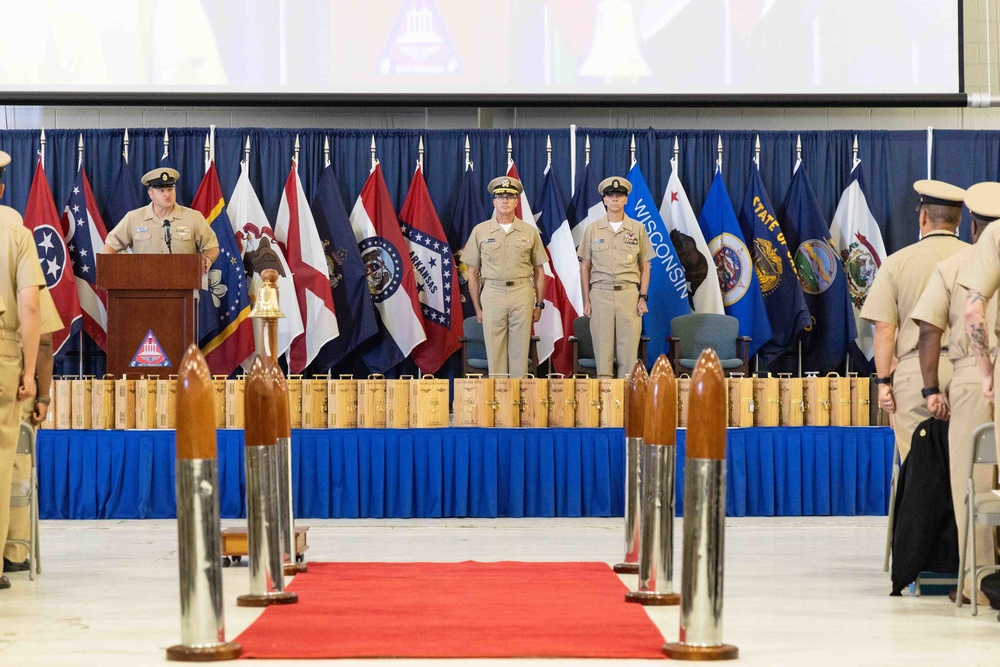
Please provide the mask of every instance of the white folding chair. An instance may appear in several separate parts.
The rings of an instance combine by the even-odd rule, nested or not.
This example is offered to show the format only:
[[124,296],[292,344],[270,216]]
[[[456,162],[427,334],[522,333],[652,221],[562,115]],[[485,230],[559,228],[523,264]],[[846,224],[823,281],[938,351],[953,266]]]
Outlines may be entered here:
[[37,488],[36,448],[35,431],[31,426],[23,422],[20,426],[20,431],[16,455],[30,455],[30,475],[28,481],[17,481],[12,484],[10,504],[12,508],[28,507],[30,515],[30,525],[29,540],[17,539],[6,540],[7,544],[23,545],[28,548],[29,579],[34,580],[35,576],[41,572],[40,559],[38,509]]
[[889,572],[890,566],[890,558],[892,550],[892,541],[895,517],[895,504],[897,485],[900,468],[900,457],[898,447],[894,442],[893,449],[894,451],[890,487],[888,510],[888,520],[884,561],[884,572]]
[[[978,583],[980,573],[993,570],[1000,570],[1000,565],[977,565],[976,560],[975,525],[1000,526],[1000,496],[990,491],[975,493],[973,478],[973,470],[976,465],[997,466],[995,431],[993,423],[986,423],[977,427],[972,436],[973,440],[972,455],[968,466],[966,500],[967,517],[966,522],[966,533],[970,538],[960,545],[960,560],[956,607],[962,607],[965,574],[967,570],[973,578],[971,601],[973,617],[978,614]],[[966,570],[967,543],[971,540],[972,555],[970,567]]]

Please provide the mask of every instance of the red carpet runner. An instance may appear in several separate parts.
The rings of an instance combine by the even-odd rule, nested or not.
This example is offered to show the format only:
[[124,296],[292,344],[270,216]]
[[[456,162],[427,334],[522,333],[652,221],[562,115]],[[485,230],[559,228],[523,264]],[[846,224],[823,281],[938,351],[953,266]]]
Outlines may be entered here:
[[289,589],[299,593],[299,604],[269,607],[250,627],[234,640],[242,644],[245,658],[344,658],[376,657],[399,658],[584,657],[603,658],[662,658],[663,638],[642,607],[624,602],[626,588],[606,563],[461,562],[457,563],[309,563],[309,572],[296,576]]

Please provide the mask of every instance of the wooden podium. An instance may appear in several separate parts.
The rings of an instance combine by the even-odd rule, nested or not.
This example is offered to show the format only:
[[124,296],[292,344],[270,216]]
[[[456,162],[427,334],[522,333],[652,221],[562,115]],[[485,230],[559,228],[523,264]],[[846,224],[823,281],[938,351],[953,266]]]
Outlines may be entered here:
[[197,291],[202,285],[201,254],[98,254],[96,286],[108,291],[107,372],[117,377],[127,376],[134,377],[156,375],[165,377],[175,373],[188,344],[197,342]]

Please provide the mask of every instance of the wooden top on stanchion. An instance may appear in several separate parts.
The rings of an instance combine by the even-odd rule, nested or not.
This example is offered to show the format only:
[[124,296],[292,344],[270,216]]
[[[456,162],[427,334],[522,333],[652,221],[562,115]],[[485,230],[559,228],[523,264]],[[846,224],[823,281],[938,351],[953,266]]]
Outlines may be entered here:
[[272,379],[270,362],[259,353],[254,359],[245,379],[244,403],[245,407],[245,446],[277,445],[277,406],[279,399],[277,392],[277,385]]
[[690,384],[688,408],[689,412],[686,446],[686,458],[725,460],[726,455],[726,430],[728,418],[726,384],[720,361],[714,349],[708,348],[701,353],[696,364]]
[[217,459],[217,451],[214,399],[214,389],[211,373],[204,357],[196,345],[190,344],[186,350],[180,364],[177,378],[176,405],[177,416],[176,435],[176,459]]
[[649,377],[642,361],[637,359],[628,380],[628,387],[626,397],[626,407],[624,424],[626,438],[643,438],[644,415],[646,396],[648,391]]
[[649,385],[645,399],[645,410],[643,428],[644,445],[663,445],[676,446],[677,414],[677,387],[674,372],[666,356],[662,353],[656,361],[650,374]]

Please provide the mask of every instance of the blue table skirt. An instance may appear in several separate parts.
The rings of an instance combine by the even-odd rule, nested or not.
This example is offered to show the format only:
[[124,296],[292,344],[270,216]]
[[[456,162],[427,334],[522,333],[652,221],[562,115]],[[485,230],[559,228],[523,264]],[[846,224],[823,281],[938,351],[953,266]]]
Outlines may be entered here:
[[[490,429],[452,428],[417,430],[294,430],[293,435],[293,479],[296,516],[305,518],[540,517],[621,516],[623,512],[624,440],[622,429]],[[890,428],[800,427],[729,429],[727,447],[727,513],[732,516],[841,515],[885,515],[887,510],[893,439]],[[175,516],[175,432],[170,430],[132,431],[75,431],[45,430],[38,432],[39,511],[42,519],[110,519],[171,518]],[[243,431],[219,430],[218,441],[221,515],[230,518],[245,516]],[[678,431],[678,513],[683,512],[684,430]]]

